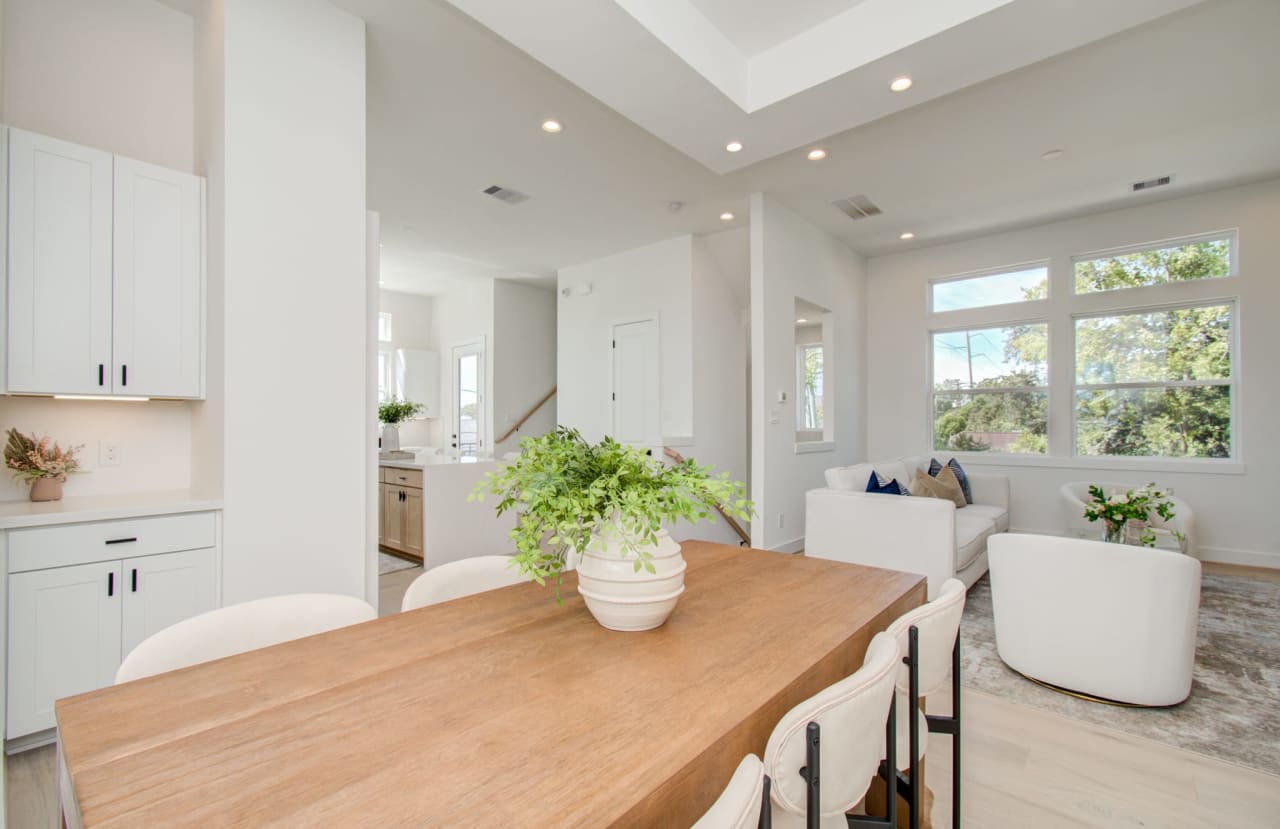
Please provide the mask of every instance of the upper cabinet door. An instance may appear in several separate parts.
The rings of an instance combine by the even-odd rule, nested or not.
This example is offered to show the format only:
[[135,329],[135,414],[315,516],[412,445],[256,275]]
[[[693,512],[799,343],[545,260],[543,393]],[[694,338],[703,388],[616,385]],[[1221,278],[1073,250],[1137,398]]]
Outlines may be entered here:
[[8,392],[101,394],[111,390],[112,336],[112,156],[108,153],[16,129],[10,131],[8,229],[9,234],[8,301]]
[[203,188],[199,177],[116,156],[114,208],[114,355],[111,383],[114,394],[159,397],[201,397],[203,325],[202,268]]

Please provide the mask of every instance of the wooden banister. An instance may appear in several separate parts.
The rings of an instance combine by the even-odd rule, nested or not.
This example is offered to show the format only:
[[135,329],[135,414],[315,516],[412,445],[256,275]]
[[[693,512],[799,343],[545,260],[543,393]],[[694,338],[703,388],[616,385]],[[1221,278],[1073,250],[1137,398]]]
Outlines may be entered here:
[[495,445],[503,443],[519,430],[531,417],[557,393],[557,387],[553,386],[553,388],[548,392],[507,430],[495,443]]
[[[718,503],[714,505],[716,510],[735,533],[741,540],[742,545],[750,546],[750,536],[738,522],[724,510],[722,506]],[[664,454],[673,461],[678,464],[682,463],[686,460],[679,452],[670,447],[664,447]]]

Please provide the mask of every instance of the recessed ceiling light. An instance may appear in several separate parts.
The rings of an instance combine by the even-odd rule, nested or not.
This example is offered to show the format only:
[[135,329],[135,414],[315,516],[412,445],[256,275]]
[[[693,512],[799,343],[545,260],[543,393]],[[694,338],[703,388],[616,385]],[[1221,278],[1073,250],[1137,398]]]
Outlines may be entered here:
[[1064,149],[1052,149],[1042,154],[1042,159],[1046,161],[1056,160],[1064,155]]
[[902,233],[899,238],[903,240],[908,240],[913,239],[916,235],[912,232],[908,231]]
[[905,76],[900,77],[896,78],[890,83],[889,88],[894,92],[902,92],[910,89],[913,84],[912,78]]
[[799,318],[795,320],[797,324],[804,324],[808,322],[807,318]]
[[725,147],[726,151],[733,153],[740,152],[743,148],[743,144],[739,141],[730,141]]
[[819,161],[825,159],[827,156],[827,152],[821,148],[816,148],[809,151],[807,156],[808,160],[815,161]]
[[735,214],[731,212],[723,212],[719,218],[723,221],[731,221],[735,219]]
[[558,121],[551,119],[544,121],[541,125],[541,129],[548,133],[558,133],[562,131],[562,125]]

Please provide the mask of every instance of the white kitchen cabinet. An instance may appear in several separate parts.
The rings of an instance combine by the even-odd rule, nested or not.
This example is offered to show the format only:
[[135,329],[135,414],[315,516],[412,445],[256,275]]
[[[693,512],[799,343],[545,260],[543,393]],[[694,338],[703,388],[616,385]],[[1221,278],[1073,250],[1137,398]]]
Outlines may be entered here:
[[201,178],[24,131],[11,129],[7,161],[8,293],[4,392],[44,394],[76,394],[195,398],[203,396],[204,303],[203,290],[204,185]]
[[199,549],[123,560],[122,564],[123,596],[121,634],[121,660],[144,639],[178,622],[217,607],[215,561],[212,549]]
[[117,156],[114,165],[114,198],[112,388],[117,394],[159,397],[200,397],[201,390],[203,326],[201,265],[203,184],[196,176]]
[[121,562],[116,560],[9,575],[9,641],[6,733],[12,738],[54,726],[54,703],[57,699],[110,685],[121,659]]
[[8,223],[7,392],[99,394],[110,393],[112,356],[112,156],[108,153],[20,130],[10,130],[8,166]]
[[395,353],[395,368],[396,394],[402,399],[421,404],[423,408],[417,417],[436,418],[441,416],[439,401],[440,395],[440,361],[438,352],[413,349],[397,349]]

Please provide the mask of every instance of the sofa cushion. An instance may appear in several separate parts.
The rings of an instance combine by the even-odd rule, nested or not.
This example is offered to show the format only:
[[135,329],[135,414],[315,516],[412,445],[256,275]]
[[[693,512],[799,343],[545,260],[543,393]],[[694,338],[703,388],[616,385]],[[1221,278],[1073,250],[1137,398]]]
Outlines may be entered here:
[[869,463],[863,463],[850,466],[829,468],[824,473],[828,487],[833,489],[864,492],[868,477],[873,470],[873,465]]
[[955,516],[956,562],[956,571],[962,570],[986,548],[986,539],[995,532],[995,526],[988,518],[975,514],[968,514],[971,508],[966,508],[962,511],[957,509]]
[[950,501],[960,507],[964,506],[963,493],[952,475],[945,479],[931,477],[925,470],[916,470],[914,476],[909,485],[910,494],[914,496],[930,497]]
[[996,506],[974,504],[963,508],[962,514],[982,517],[992,522],[995,528],[995,532],[1006,532],[1009,528],[1009,518],[1007,510]]
[[901,483],[895,478],[890,479],[873,471],[869,477],[866,489],[866,493],[906,496],[911,494],[906,485]]
[[952,471],[960,485],[967,505],[974,503],[970,483],[966,473],[954,457],[948,460],[945,465],[940,463],[936,458],[930,460],[928,471],[931,476],[937,477],[943,468],[948,468]]

